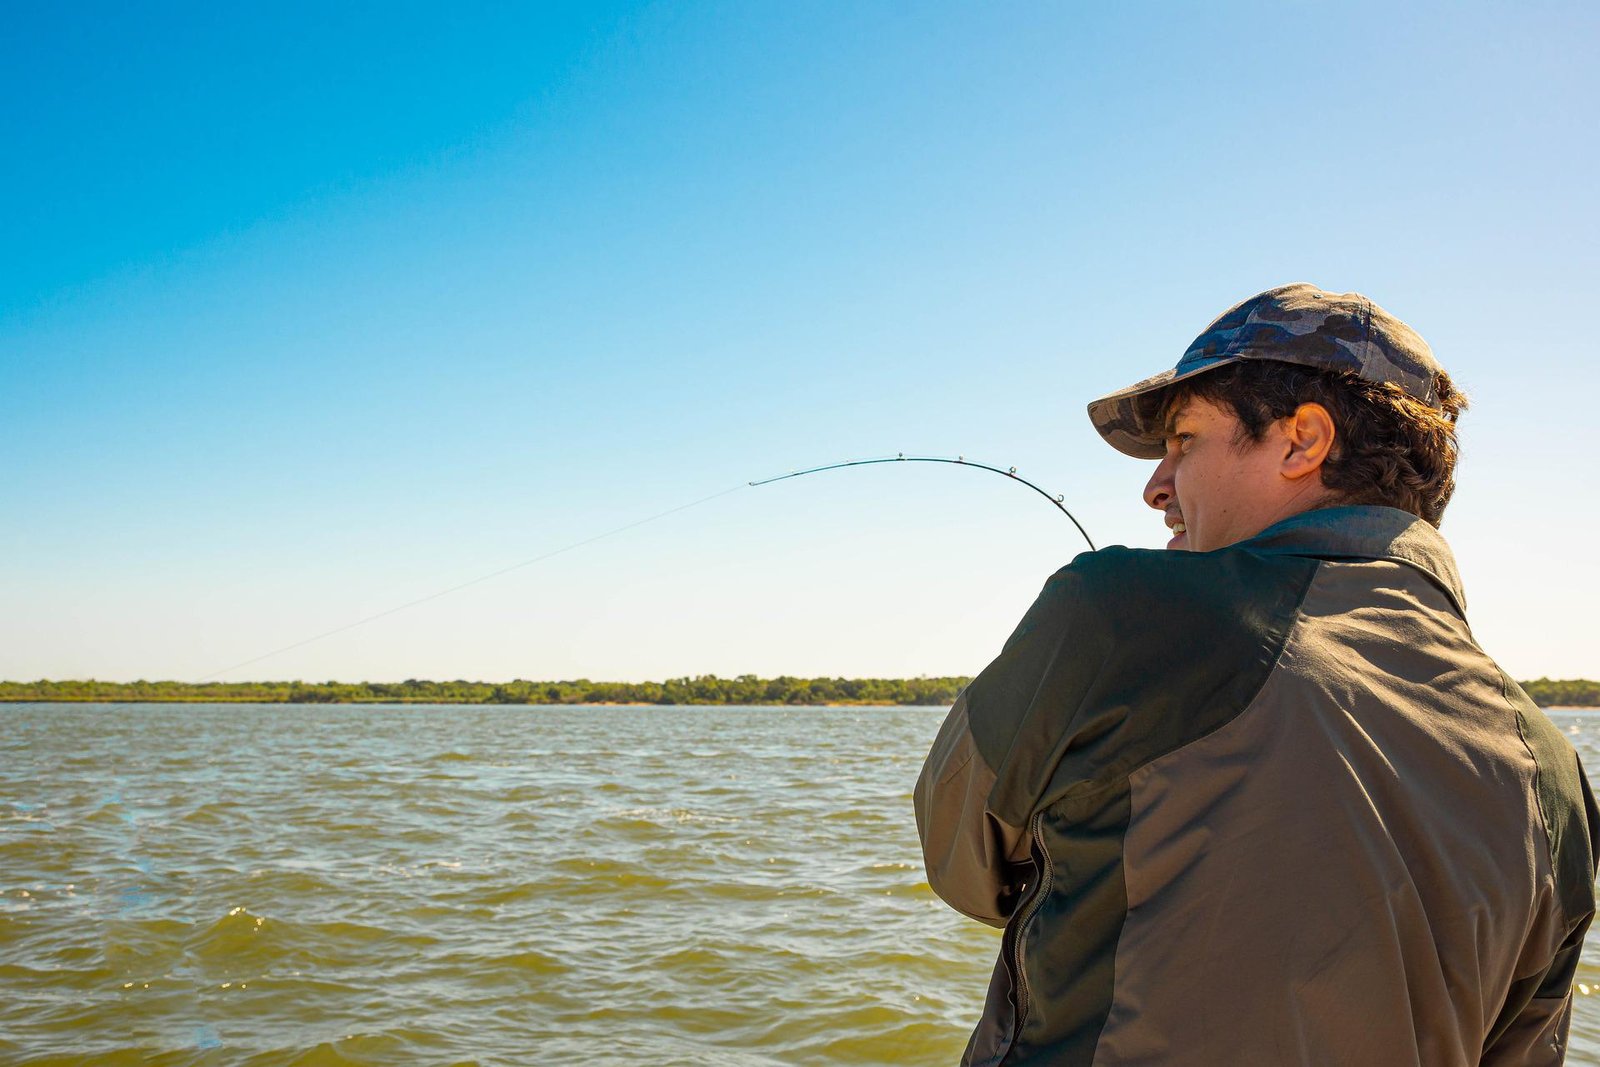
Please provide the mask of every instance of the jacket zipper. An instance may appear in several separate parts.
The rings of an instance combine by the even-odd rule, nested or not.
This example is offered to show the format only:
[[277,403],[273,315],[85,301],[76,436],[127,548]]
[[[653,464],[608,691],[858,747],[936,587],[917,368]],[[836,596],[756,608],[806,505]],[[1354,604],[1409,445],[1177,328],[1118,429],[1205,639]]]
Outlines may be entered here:
[[1040,908],[1052,882],[1052,869],[1042,834],[1042,811],[1034,815],[1031,824],[1031,831],[1035,847],[1040,859],[1040,871],[1039,880],[1033,894],[1023,912],[1018,918],[1012,953],[1017,986],[1016,1020],[1013,1029],[1013,1044],[1020,1033],[1026,1018],[1029,999],[1029,993],[1024,965],[1024,937],[1027,925]]

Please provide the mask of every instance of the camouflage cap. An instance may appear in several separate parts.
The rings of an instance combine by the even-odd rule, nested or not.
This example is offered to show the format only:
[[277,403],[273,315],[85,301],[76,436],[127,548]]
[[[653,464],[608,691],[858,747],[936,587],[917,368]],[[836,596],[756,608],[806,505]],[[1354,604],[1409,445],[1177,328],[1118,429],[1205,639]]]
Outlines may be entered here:
[[1392,382],[1423,403],[1438,406],[1434,377],[1441,371],[1428,345],[1414,330],[1358,293],[1333,294],[1302,282],[1275,288],[1249,298],[1221,315],[1191,344],[1176,366],[1088,404],[1088,413],[1095,427],[1112,447],[1137,458],[1158,459],[1165,455],[1159,427],[1147,426],[1140,417],[1136,398],[1217,367],[1245,360],[1274,360],[1327,370],[1350,371],[1372,382]]

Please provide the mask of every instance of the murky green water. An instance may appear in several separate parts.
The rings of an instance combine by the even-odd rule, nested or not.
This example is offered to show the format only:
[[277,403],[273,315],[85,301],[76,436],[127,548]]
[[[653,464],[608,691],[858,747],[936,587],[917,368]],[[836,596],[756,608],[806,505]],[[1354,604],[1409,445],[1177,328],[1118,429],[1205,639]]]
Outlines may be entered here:
[[[676,1064],[953,1064],[980,1007],[998,935],[947,910],[924,884],[908,792],[942,709],[373,708],[144,705],[0,708],[0,1059],[5,1064],[519,1064],[533,1062]],[[1600,1063],[1600,944],[1592,945],[1579,979],[1598,995],[1580,998],[1570,1063]],[[1555,714],[1593,767],[1600,767],[1600,716]]]
[[908,796],[939,710],[157,706],[0,708],[0,1062],[200,1063],[937,1063],[958,1057],[987,978],[995,935],[947,911],[924,885]]

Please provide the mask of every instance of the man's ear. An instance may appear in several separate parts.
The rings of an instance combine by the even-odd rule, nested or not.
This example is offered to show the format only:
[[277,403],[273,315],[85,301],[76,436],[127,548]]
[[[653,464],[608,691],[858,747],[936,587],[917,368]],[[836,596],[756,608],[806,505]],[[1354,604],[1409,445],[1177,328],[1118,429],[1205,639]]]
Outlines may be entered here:
[[1297,480],[1319,472],[1331,453],[1336,437],[1336,430],[1331,415],[1323,405],[1314,402],[1302,403],[1291,415],[1283,420],[1286,448],[1280,470],[1286,478]]

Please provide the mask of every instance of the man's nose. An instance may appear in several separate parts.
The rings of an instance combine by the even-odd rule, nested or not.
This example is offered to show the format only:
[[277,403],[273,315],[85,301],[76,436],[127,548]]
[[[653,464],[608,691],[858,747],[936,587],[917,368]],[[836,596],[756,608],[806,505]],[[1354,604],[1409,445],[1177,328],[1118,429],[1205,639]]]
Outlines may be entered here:
[[1170,503],[1174,499],[1175,491],[1172,480],[1170,457],[1162,459],[1144,488],[1143,498],[1147,505],[1154,509],[1165,511]]

